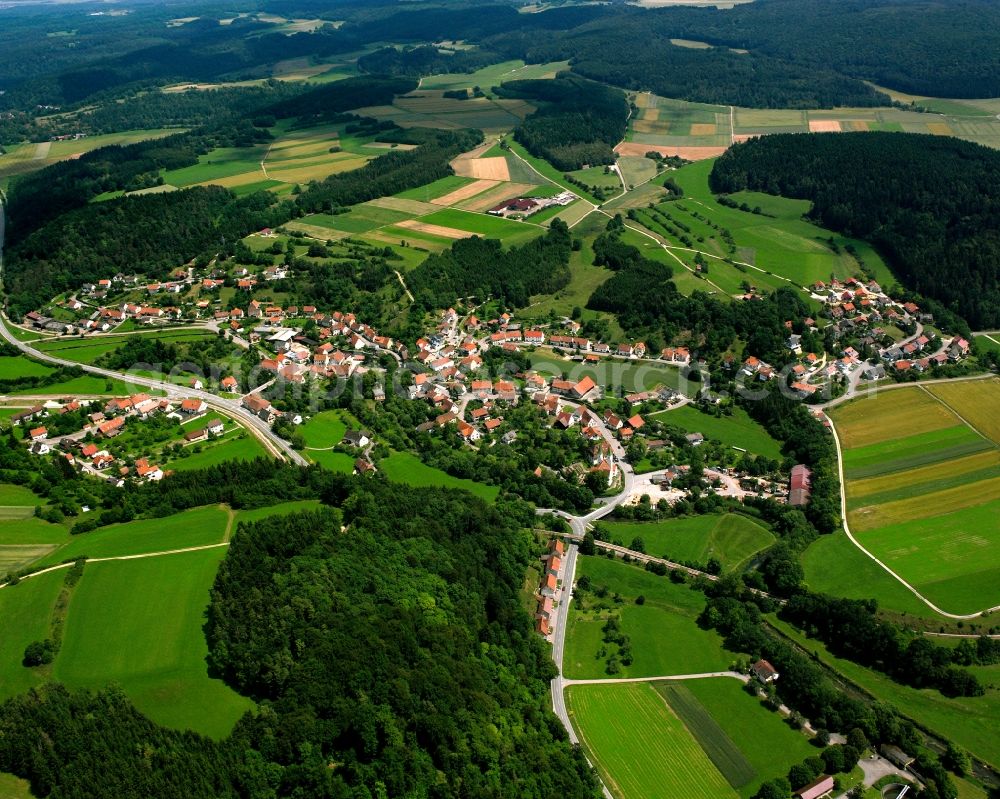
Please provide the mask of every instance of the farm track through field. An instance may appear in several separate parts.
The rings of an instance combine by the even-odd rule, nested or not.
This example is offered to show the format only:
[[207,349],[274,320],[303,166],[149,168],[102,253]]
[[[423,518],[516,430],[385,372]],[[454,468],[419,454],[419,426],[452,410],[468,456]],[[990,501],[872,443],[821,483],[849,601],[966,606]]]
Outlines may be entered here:
[[[182,554],[192,552],[228,547],[231,543],[227,540],[217,543],[156,552],[114,556],[109,556],[85,559],[87,564],[117,561],[128,561]],[[54,565],[25,575],[20,578],[21,581],[63,569],[72,567],[76,561],[71,561]],[[1,583],[0,589],[7,587],[10,583]],[[229,531],[227,527],[227,536]]]
[[946,408],[968,427],[988,441],[992,441],[992,438],[977,427],[959,413],[955,408],[942,398],[929,391],[922,385],[918,383],[918,387],[925,393]]

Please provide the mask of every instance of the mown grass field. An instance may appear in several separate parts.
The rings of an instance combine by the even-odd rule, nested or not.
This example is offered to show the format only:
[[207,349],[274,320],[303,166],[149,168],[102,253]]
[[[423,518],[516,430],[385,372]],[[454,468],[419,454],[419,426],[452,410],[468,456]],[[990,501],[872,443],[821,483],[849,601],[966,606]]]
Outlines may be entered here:
[[7,483],[0,483],[0,575],[5,575],[18,570],[49,554],[55,547],[64,543],[68,537],[67,527],[62,524],[52,524],[34,516],[34,507],[47,505],[47,501],[25,487]]
[[[728,670],[736,656],[723,648],[721,637],[713,631],[700,629],[694,621],[705,605],[704,596],[685,585],[678,585],[635,566],[594,556],[578,559],[577,578],[588,575],[593,586],[606,586],[611,593],[618,592],[625,601],[617,607],[622,631],[630,637],[634,659],[631,665],[623,665],[616,677],[652,677]],[[609,655],[617,651],[617,644],[605,645],[602,639],[607,613],[585,609],[594,603],[588,594],[582,611],[577,601],[571,605],[564,661],[564,675],[571,679],[605,679],[606,657],[598,657],[599,650],[606,647]],[[635,599],[641,595],[645,597],[644,605],[635,605]]]
[[21,356],[1,356],[0,361],[0,380],[5,380],[17,378],[46,376],[52,372],[53,368],[46,365]]
[[500,491],[497,487],[451,476],[440,470],[426,465],[415,455],[405,452],[395,452],[378,462],[377,467],[391,480],[417,487],[427,487],[432,486],[463,489],[488,502],[495,500]]
[[228,436],[224,440],[204,442],[199,452],[194,450],[200,445],[189,446],[185,451],[190,450],[190,454],[170,461],[165,465],[166,469],[177,471],[186,471],[205,468],[227,461],[241,460],[246,461],[261,457],[271,457],[256,438],[248,432]]
[[439,226],[467,232],[471,235],[500,239],[505,245],[521,243],[542,234],[544,230],[535,225],[452,208],[443,210],[421,217],[420,223]]
[[[928,98],[914,98],[920,106],[934,112],[930,114],[902,108],[846,108],[811,110],[734,108],[731,127],[729,108],[668,99],[641,92],[635,97],[640,110],[630,122],[627,140],[660,146],[687,147],[728,146],[732,133],[738,141],[748,137],[776,133],[802,133],[828,130],[846,132],[877,130],[901,131],[937,135],[952,135],[992,147],[1000,147],[1000,126],[990,101],[971,101]],[[690,46],[702,43],[687,43],[681,46]]]
[[990,449],[992,444],[961,423],[953,426],[857,448],[844,448],[843,458],[845,473],[848,480],[857,480],[889,474],[895,474],[904,470],[935,464],[970,455]]
[[182,132],[183,129],[160,129],[124,131],[118,133],[90,136],[78,140],[37,144],[27,143],[10,147],[5,154],[0,155],[0,187],[5,186],[11,177],[39,170],[50,165],[99,148],[116,144],[125,145],[149,139],[160,138],[176,133]]
[[0,799],[31,799],[30,785],[27,781],[16,777],[10,774],[0,773]]
[[764,781],[785,775],[791,766],[817,753],[806,734],[792,729],[779,715],[764,708],[760,701],[748,695],[739,681],[727,678],[710,678],[679,682],[663,682],[654,684],[685,724],[719,770],[744,799],[753,795]]
[[300,500],[281,503],[275,505],[251,509],[242,509],[235,512],[233,531],[237,532],[239,524],[244,523],[255,522],[268,517],[278,515],[285,515],[302,511],[309,511],[318,509],[322,503],[317,500]]
[[812,591],[852,599],[876,599],[882,608],[923,618],[939,618],[930,608],[853,544],[842,532],[822,536],[810,545],[802,555],[801,560],[805,575],[805,583]]
[[199,156],[198,164],[160,173],[167,187],[187,187],[195,185],[221,185],[241,193],[262,189],[270,189],[284,194],[294,185],[322,179],[334,174],[359,168],[389,148],[373,146],[374,137],[360,137],[344,132],[344,125],[324,125],[301,129],[292,129],[291,120],[283,120],[271,129],[274,140],[248,147],[218,148]]
[[869,397],[862,397],[834,408],[833,414],[842,446],[854,450],[867,446],[954,426],[960,422],[947,408],[920,389],[906,388],[881,392]]
[[591,245],[594,239],[603,232],[607,224],[607,218],[595,213],[582,220],[573,230],[574,235],[583,239],[584,243],[581,249],[570,253],[570,282],[566,287],[552,295],[537,295],[533,297],[531,307],[523,311],[522,315],[527,319],[545,319],[550,311],[569,317],[575,307],[582,309],[582,318],[586,319],[601,315],[594,311],[584,310],[587,302],[597,287],[613,275],[611,271],[603,267],[594,265]]
[[601,522],[601,527],[608,530],[612,538],[620,539],[627,548],[635,537],[642,537],[647,553],[678,561],[696,562],[703,564],[713,557],[721,561],[727,571],[744,563],[775,540],[773,535],[764,525],[738,514],[711,514],[702,516],[684,517],[657,522]]
[[877,400],[858,400],[830,413],[842,442],[848,506],[847,522],[859,543],[941,609],[964,615],[1000,605],[1000,528],[994,522],[1000,506],[1000,447],[961,420],[972,416],[985,431],[993,432],[1000,382],[992,379],[935,384],[933,393],[918,386],[883,392]]
[[208,506],[189,510],[163,518],[145,519],[99,528],[91,532],[74,536],[65,544],[41,561],[40,565],[48,565],[83,556],[91,558],[132,555],[213,544],[221,542],[229,519],[228,511],[220,506]]
[[1000,684],[991,684],[984,696],[948,699],[934,689],[916,689],[901,685],[881,674],[832,655],[820,641],[808,638],[790,625],[770,616],[771,623],[820,659],[882,701],[892,704],[904,715],[927,727],[995,767],[1000,767],[1000,738],[996,734],[996,720],[1000,715]]
[[954,613],[971,613],[1000,605],[1000,528],[996,523],[1000,500],[944,512],[937,504],[939,495],[932,495],[928,500],[930,516],[882,526],[856,534],[860,542],[939,607]]
[[317,414],[307,421],[300,429],[305,439],[307,447],[318,448],[326,448],[335,446],[341,441],[347,429],[347,425],[339,411],[324,411]]
[[682,723],[653,688],[646,684],[572,686],[567,689],[567,706],[573,723],[608,787],[618,799],[661,799],[665,797],[684,797],[688,799],[724,799],[737,795]]
[[421,83],[421,88],[442,90],[471,89],[477,85],[486,93],[493,87],[511,80],[518,80],[554,78],[557,72],[568,68],[568,61],[526,65],[522,60],[511,60],[488,66],[471,73],[449,73],[424,77]]
[[207,646],[202,629],[211,586],[225,550],[219,549],[137,560],[88,565],[70,603],[63,644],[54,664],[54,677],[72,687],[99,688],[115,681],[126,691],[139,710],[158,723],[180,729],[191,729],[218,739],[227,735],[239,717],[252,707],[252,702],[231,690],[221,681],[208,678],[206,662]]
[[355,458],[345,453],[326,450],[307,450],[304,454],[310,461],[319,465],[331,471],[339,473],[348,474],[353,472]]
[[652,415],[659,421],[665,424],[674,425],[690,432],[700,432],[708,439],[718,440],[724,445],[746,450],[754,454],[777,460],[782,458],[780,444],[758,423],[752,419],[742,407],[734,406],[731,415],[718,416],[700,411],[698,408],[687,405]]

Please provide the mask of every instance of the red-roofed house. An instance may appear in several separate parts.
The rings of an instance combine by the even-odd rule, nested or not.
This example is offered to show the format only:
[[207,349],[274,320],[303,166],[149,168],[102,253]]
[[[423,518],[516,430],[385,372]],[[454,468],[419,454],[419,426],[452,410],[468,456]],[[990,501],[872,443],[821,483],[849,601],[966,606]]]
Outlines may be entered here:
[[180,407],[181,414],[193,415],[205,412],[207,409],[207,404],[202,400],[193,398],[183,400]]

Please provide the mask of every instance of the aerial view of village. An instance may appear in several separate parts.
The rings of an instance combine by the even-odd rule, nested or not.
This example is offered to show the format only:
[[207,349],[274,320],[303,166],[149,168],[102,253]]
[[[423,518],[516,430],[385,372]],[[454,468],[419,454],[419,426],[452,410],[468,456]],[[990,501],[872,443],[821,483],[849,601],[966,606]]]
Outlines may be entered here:
[[124,3],[6,1],[0,20],[0,799],[114,797],[404,799],[994,799],[1000,790],[1000,326],[1000,99],[1000,69],[972,55],[1000,51],[1000,15],[981,0],[930,2],[797,0],[754,0],[738,4],[417,2],[254,0],[224,7],[191,0]]

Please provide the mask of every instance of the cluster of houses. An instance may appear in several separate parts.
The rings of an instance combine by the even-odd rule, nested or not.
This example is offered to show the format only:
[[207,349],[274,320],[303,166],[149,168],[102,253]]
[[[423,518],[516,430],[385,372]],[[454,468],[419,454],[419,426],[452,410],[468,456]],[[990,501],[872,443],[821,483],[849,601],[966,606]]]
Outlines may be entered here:
[[861,347],[877,351],[879,363],[868,367],[864,376],[868,379],[878,379],[885,376],[888,370],[898,374],[913,370],[920,372],[935,366],[960,361],[969,354],[970,344],[964,338],[956,337],[946,344],[938,340],[932,331],[909,337],[904,343],[881,346],[887,332],[881,325],[892,325],[904,330],[915,329],[918,324],[933,324],[933,315],[922,311],[915,302],[899,302],[885,293],[875,280],[865,282],[851,277],[842,282],[834,278],[829,284],[819,281],[811,286],[813,295],[826,303],[824,312],[831,320],[831,330],[835,338],[855,338]]
[[555,598],[559,589],[559,575],[562,569],[562,559],[564,555],[564,546],[562,541],[558,539],[552,539],[549,544],[548,550],[542,559],[543,565],[537,601],[536,620],[536,631],[542,635],[547,637],[552,633],[555,620]]
[[[49,429],[44,424],[28,429],[29,450],[35,455],[45,455],[57,449],[68,462],[79,470],[122,484],[130,478],[146,481],[160,480],[165,471],[145,458],[136,459],[133,469],[121,463],[107,450],[107,442],[122,434],[130,420],[144,420],[160,414],[170,415],[182,422],[199,418],[207,413],[207,403],[198,399],[187,399],[177,402],[140,393],[107,401],[66,398],[33,406],[12,416],[13,426],[23,426],[44,421],[47,417],[91,409],[82,428],[69,434],[51,437]],[[214,418],[207,421],[203,427],[189,432],[184,437],[185,443],[196,443],[224,433],[224,422],[220,419]]]

